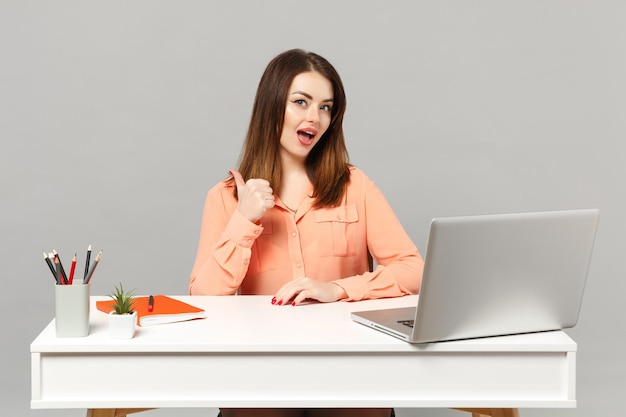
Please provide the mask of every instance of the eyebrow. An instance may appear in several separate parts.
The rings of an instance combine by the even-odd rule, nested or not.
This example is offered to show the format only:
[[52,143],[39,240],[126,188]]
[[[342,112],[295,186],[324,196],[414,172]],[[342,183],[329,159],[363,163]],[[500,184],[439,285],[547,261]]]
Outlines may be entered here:
[[[295,95],[297,94],[302,95],[311,100],[314,98],[309,94],[305,92],[301,91],[295,91],[290,94],[291,95]],[[333,102],[334,101],[333,98],[329,98],[321,101],[325,103],[329,102]]]

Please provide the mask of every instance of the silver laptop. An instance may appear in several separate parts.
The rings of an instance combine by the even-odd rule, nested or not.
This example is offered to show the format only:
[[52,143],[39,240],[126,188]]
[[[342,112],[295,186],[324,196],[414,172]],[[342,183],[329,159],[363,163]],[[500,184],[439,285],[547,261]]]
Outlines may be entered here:
[[437,218],[431,223],[426,252],[424,270],[417,307],[354,312],[350,316],[355,321],[412,343],[423,343],[554,330],[572,327],[577,323],[598,222],[599,210],[594,209]]

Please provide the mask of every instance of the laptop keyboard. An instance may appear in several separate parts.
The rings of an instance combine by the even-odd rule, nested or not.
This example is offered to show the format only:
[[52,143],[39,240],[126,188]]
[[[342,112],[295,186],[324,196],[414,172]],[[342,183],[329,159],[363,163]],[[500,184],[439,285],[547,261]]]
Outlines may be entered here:
[[414,320],[412,319],[410,320],[398,320],[397,322],[411,328],[415,327],[414,326]]

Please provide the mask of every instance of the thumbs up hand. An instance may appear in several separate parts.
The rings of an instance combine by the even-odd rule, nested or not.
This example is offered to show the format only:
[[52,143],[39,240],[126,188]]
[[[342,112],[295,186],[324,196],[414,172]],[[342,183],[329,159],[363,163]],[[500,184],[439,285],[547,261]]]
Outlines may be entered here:
[[232,169],[229,173],[233,176],[237,188],[238,202],[238,209],[242,215],[250,221],[255,222],[261,218],[268,209],[274,207],[275,203],[273,191],[268,181],[263,179],[250,179],[246,182],[238,171]]

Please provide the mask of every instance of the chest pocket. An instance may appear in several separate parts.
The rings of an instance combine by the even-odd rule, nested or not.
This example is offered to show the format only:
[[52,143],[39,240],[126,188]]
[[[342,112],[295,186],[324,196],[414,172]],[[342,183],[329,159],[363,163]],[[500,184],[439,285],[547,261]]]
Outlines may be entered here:
[[355,205],[319,209],[315,211],[315,218],[317,223],[318,243],[318,249],[321,256],[352,256],[356,255],[356,244],[358,213]]

